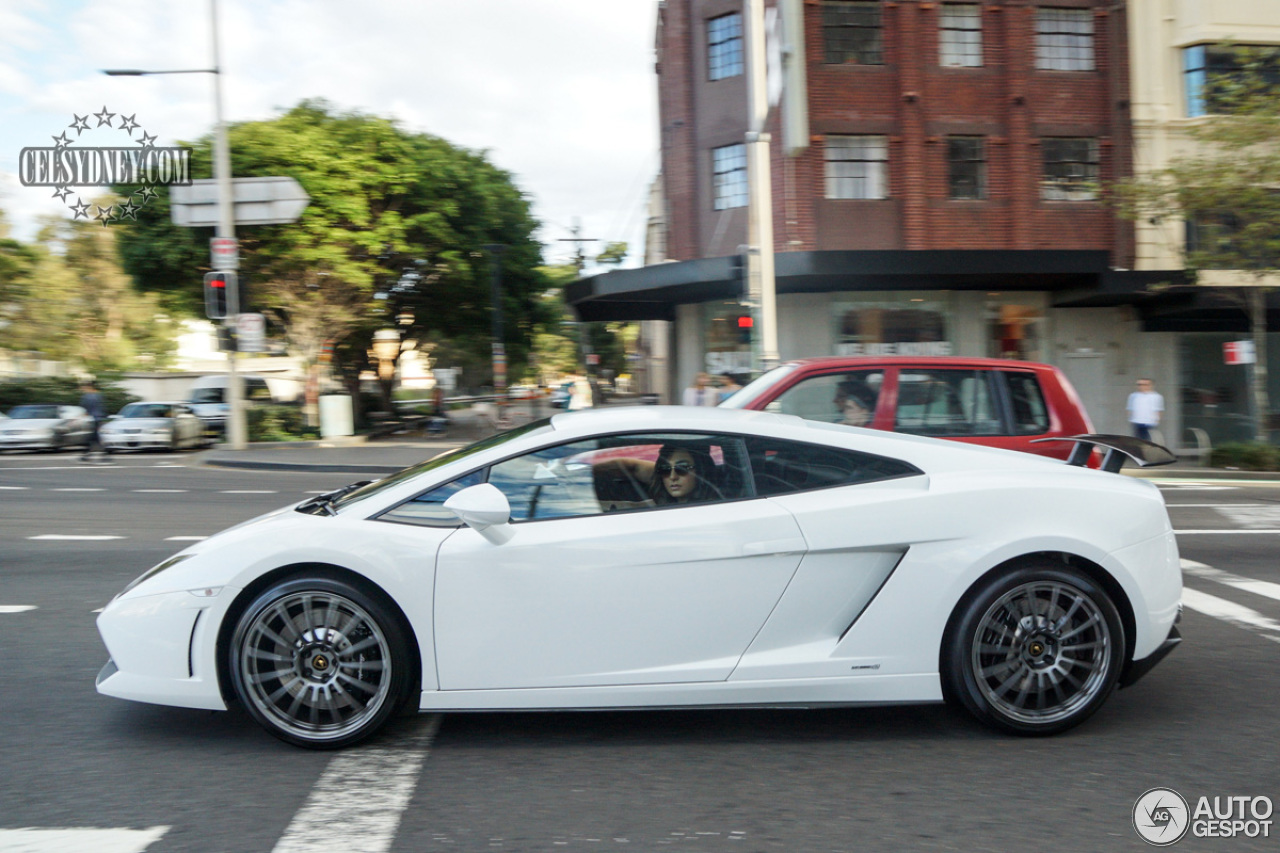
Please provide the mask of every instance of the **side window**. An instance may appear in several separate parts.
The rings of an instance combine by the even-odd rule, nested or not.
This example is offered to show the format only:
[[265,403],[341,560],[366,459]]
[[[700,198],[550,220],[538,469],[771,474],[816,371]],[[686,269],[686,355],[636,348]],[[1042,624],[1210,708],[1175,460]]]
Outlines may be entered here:
[[900,371],[895,426],[896,431],[918,435],[939,436],[1000,435],[1003,429],[991,390],[990,371],[968,370],[932,370],[911,368]]
[[1014,423],[1014,432],[1019,435],[1031,435],[1042,434],[1048,431],[1050,426],[1049,414],[1042,390],[1034,374],[1028,372],[1002,371],[1008,386]]
[[811,420],[857,426],[868,426],[873,418],[884,376],[882,370],[860,370],[815,376],[797,383],[768,405],[769,410],[798,416]]
[[493,465],[488,481],[504,493],[511,504],[513,522],[587,516],[611,512],[645,510],[752,497],[742,440],[734,437],[703,434],[647,433],[598,438],[547,448]]
[[456,526],[460,523],[456,515],[442,506],[449,497],[465,488],[485,482],[483,469],[425,492],[379,516],[379,520],[384,520],[433,526]]
[[748,438],[747,442],[755,490],[759,496],[765,497],[803,491],[872,482],[923,473],[909,463],[849,450],[764,438]]

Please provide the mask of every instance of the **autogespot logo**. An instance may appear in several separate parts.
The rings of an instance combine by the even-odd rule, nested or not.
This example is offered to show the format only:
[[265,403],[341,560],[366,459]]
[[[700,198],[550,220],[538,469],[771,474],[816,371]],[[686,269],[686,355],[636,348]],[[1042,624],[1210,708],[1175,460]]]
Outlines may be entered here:
[[1174,844],[1186,834],[1190,824],[1190,816],[1186,800],[1177,792],[1171,789],[1159,787],[1148,790],[1138,798],[1133,807],[1133,825],[1139,836],[1148,843],[1157,846],[1166,846]]
[[[58,135],[52,137],[54,146],[22,148],[19,160],[19,182],[25,186],[54,188],[53,197],[58,198],[72,210],[74,219],[97,219],[103,226],[126,219],[136,219],[136,213],[156,194],[155,185],[191,185],[191,148],[155,146],[155,139],[136,120],[136,114],[127,116],[109,112],[104,105],[101,112],[83,116],[73,114],[73,121]],[[104,206],[85,202],[74,190],[80,188],[121,186],[139,186],[121,203]],[[91,133],[92,141],[124,141],[117,133],[123,130],[130,145],[83,145],[82,135],[90,130],[90,116],[98,121]],[[108,131],[114,132],[115,139],[111,140]],[[74,140],[67,132],[76,131]],[[132,137],[135,130],[139,133],[139,138]]]

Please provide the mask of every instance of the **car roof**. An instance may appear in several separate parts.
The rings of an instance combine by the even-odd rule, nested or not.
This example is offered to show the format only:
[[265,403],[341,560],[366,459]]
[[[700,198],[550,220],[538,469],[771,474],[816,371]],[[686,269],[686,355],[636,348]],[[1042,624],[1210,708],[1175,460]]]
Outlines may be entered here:
[[811,357],[787,360],[784,364],[794,364],[806,367],[824,368],[892,366],[935,367],[964,367],[994,369],[1019,369],[1057,371],[1055,367],[1043,363],[1006,359],[975,357],[943,356],[858,355],[854,356],[831,356]]

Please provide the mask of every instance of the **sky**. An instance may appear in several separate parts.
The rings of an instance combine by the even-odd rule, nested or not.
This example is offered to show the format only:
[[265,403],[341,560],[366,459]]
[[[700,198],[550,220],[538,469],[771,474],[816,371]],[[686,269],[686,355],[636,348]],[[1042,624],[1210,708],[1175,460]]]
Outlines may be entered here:
[[[572,229],[579,224],[588,257],[612,241],[627,241],[632,251],[624,266],[640,266],[648,190],[659,166],[653,43],[658,0],[245,0],[217,0],[224,110],[227,122],[267,119],[307,98],[325,98],[339,111],[352,110],[395,119],[408,131],[431,133],[467,149],[484,150],[532,201],[548,263],[567,262],[573,253]],[[103,111],[131,116],[163,146],[211,133],[214,120],[213,74],[182,74],[142,77],[107,77],[101,69],[199,69],[212,67],[210,0],[0,0],[0,205],[18,239],[31,240],[40,213],[71,213],[47,188],[22,186],[17,179],[19,153],[23,147],[47,146],[76,119]],[[118,129],[110,140],[91,123],[82,145],[130,144]]]

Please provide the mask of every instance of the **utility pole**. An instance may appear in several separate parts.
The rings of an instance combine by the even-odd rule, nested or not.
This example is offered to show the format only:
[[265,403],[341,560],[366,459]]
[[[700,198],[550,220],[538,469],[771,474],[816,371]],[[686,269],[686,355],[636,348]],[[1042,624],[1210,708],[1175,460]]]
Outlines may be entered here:
[[489,255],[491,278],[492,318],[492,350],[495,399],[500,420],[506,404],[506,365],[502,303],[501,274],[501,258],[506,246],[502,244],[485,244],[484,248]]
[[[574,225],[569,232],[575,236],[568,238],[559,238],[559,242],[570,242],[575,244],[574,264],[577,270],[578,277],[581,278],[585,265],[586,260],[582,244],[589,242],[596,242],[597,238],[581,238],[582,229],[579,221],[575,218]],[[592,380],[592,373],[589,358],[591,351],[585,323],[575,322],[578,332],[580,354],[590,387],[592,391],[592,405],[595,406],[597,394],[595,384]]]
[[778,350],[771,183],[770,134],[764,132],[769,109],[766,74],[764,21],[764,0],[744,0],[748,94],[748,131],[746,136],[749,190],[748,210],[749,226],[748,242],[752,248],[747,259],[751,299],[759,321],[753,325],[759,332],[759,369],[768,370],[779,364]]

